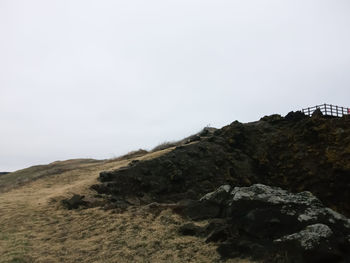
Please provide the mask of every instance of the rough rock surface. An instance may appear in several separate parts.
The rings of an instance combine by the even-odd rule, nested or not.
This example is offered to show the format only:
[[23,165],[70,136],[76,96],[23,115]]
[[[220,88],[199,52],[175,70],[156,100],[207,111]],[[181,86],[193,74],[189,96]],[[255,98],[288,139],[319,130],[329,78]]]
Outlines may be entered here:
[[85,196],[74,194],[71,198],[67,199],[63,199],[61,202],[64,207],[70,210],[72,209],[76,209],[80,207],[81,206],[86,206],[88,203],[85,201],[84,200]]
[[110,200],[123,204],[133,203],[168,202],[176,202],[183,199],[196,199],[224,184],[240,186],[249,186],[256,183],[278,186],[293,192],[310,191],[329,207],[350,217],[350,119],[348,115],[341,118],[332,118],[325,116],[306,117],[302,112],[292,112],[284,117],[277,115],[265,116],[259,121],[251,123],[243,124],[236,121],[231,124],[204,136],[199,135],[198,141],[190,144],[179,146],[174,150],[162,156],[151,160],[135,162],[128,166],[117,170],[102,172],[99,179],[102,182],[91,187],[99,193],[110,195]]
[[[219,242],[218,251],[224,257],[232,257],[240,255],[254,256],[258,259],[262,259],[268,262],[350,262],[350,239],[350,220],[344,216],[324,206],[321,201],[309,192],[292,193],[277,187],[272,187],[260,184],[256,184],[249,187],[231,187],[227,185],[221,186],[215,191],[205,195],[200,200],[190,203],[190,209],[186,209],[186,203],[181,211],[192,219],[207,219],[216,218],[207,226],[201,229],[194,225],[188,224],[180,228],[180,233],[203,236],[207,236],[207,242]],[[197,211],[197,215],[193,218],[192,210]],[[218,213],[212,213],[213,209]],[[217,218],[222,218],[219,222]]]
[[266,116],[255,122],[243,124],[236,121],[222,128],[204,135],[199,134],[196,138],[155,159],[143,161],[135,161],[119,170],[100,172],[99,183],[92,186],[98,193],[108,197],[112,207],[122,209],[129,205],[141,205],[156,202],[160,204],[178,203],[172,209],[187,216],[193,220],[211,219],[206,227],[198,227],[193,223],[182,226],[179,230],[180,234],[204,236],[207,242],[218,242],[218,252],[224,257],[252,255],[267,262],[349,262],[349,220],[338,212],[350,217],[350,116],[335,118],[315,113],[311,118],[300,112],[291,112],[284,117],[277,115]]
[[[122,208],[120,205],[116,207],[117,202],[108,202],[108,200],[106,200],[97,195],[98,196],[92,197],[85,197],[84,195],[74,194],[71,198],[63,199],[61,201],[62,206],[68,210],[82,208],[104,207],[107,209],[110,208],[115,208],[117,207],[121,212]],[[127,206],[125,203],[124,208]]]

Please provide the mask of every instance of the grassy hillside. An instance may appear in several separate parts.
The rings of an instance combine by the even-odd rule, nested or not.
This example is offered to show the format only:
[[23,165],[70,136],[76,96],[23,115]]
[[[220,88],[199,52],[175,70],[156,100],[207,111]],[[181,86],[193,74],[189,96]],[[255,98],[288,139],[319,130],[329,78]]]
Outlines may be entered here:
[[[0,176],[0,262],[187,262],[252,262],[252,260],[235,258],[222,261],[214,243],[206,243],[203,237],[185,236],[178,233],[179,227],[188,221],[171,211],[173,203],[185,199],[196,199],[224,184],[235,186],[247,186],[258,183],[281,187],[294,192],[309,190],[328,206],[346,215],[350,212],[349,200],[350,121],[348,117],[338,118],[306,117],[299,114],[289,114],[284,118],[278,115],[265,117],[257,122],[245,124],[235,122],[219,130],[211,130],[173,144],[164,144],[150,152],[139,150],[118,158],[107,160],[80,159],[56,162],[46,165],[35,166],[12,173]],[[84,195],[86,202],[93,205],[97,200],[106,204],[86,209],[68,210],[63,207],[61,201],[70,197],[74,194]],[[203,226],[209,222],[204,220],[194,223]],[[117,209],[105,209],[107,205]]]
[[61,161],[57,161],[47,165],[40,165],[34,166],[24,169],[19,170],[11,173],[4,174],[0,176],[0,193],[17,187],[27,182],[35,180],[46,176],[58,174],[68,171],[81,168],[95,165],[102,162],[102,161],[91,159],[72,159],[74,160]]
[[[96,182],[100,171],[112,170],[125,166],[131,161],[136,159],[145,160],[155,158],[174,149],[171,148],[133,158],[119,158],[115,160],[104,161],[86,160],[73,160],[53,163],[45,166],[36,166],[16,172],[2,178],[0,184],[8,191],[0,193],[0,262],[130,262],[221,262],[215,245],[205,243],[202,238],[178,236],[177,229],[183,222],[182,218],[165,208],[155,213],[146,206],[141,208],[130,207],[122,213],[116,213],[111,210],[106,211],[100,208],[80,209],[72,211],[64,209],[59,201],[76,193],[83,194],[88,199],[94,198],[95,193],[89,187]],[[231,259],[226,262],[250,262],[242,259]],[[16,181],[17,188],[8,189],[8,185]]]

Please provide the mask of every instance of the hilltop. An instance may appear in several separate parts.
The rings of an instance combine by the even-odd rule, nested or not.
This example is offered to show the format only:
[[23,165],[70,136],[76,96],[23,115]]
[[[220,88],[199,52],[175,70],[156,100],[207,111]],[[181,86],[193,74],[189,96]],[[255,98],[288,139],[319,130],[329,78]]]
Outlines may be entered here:
[[[260,241],[250,239],[252,234],[232,236],[238,226],[247,220],[235,219],[235,226],[229,216],[231,207],[226,206],[230,198],[226,193],[237,193],[254,197],[254,191],[270,193],[273,201],[277,193],[282,203],[298,198],[304,202],[301,208],[298,202],[292,204],[295,211],[334,211],[318,221],[318,226],[333,220],[335,226],[316,228],[334,232],[339,237],[349,230],[341,223],[347,221],[340,214],[349,217],[350,159],[350,117],[332,118],[318,115],[308,117],[298,112],[292,112],[283,118],[279,115],[266,116],[255,122],[245,124],[236,121],[220,129],[206,129],[181,141],[162,145],[151,152],[140,150],[113,160],[101,160],[83,159],[57,162],[44,166],[37,166],[0,176],[0,262],[263,262],[292,262],[290,257],[277,253],[270,247],[263,248],[264,254],[246,252],[250,249],[261,252],[261,247],[256,249]],[[237,209],[245,215],[255,211],[265,211],[266,206],[248,205],[245,200]],[[343,247],[324,255],[341,260],[344,256]],[[68,210],[66,204],[75,195],[79,196],[73,210]],[[277,217],[270,219],[276,224],[280,207],[278,205],[272,214]],[[254,230],[265,243],[267,234]],[[238,237],[244,244],[237,247],[232,242]],[[293,224],[292,231],[297,231],[306,226]],[[339,243],[347,245],[346,241],[331,241],[332,248]],[[311,225],[306,232],[316,229]],[[287,229],[277,228],[287,234]],[[267,203],[267,208],[271,210],[271,204]],[[243,226],[245,233],[250,231]],[[332,209],[325,208],[319,202]]]

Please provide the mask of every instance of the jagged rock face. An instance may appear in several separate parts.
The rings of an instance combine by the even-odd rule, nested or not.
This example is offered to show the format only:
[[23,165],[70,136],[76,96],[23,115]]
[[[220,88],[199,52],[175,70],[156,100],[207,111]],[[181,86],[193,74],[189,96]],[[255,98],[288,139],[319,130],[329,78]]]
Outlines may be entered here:
[[[294,262],[347,262],[350,258],[350,220],[338,213],[326,207],[314,196],[309,192],[303,192],[294,194],[281,189],[260,184],[256,184],[249,187],[236,187],[232,188],[228,185],[222,186],[215,191],[204,196],[197,202],[193,201],[189,205],[190,209],[184,205],[183,213],[193,219],[224,218],[220,223],[215,219],[214,226],[207,226],[201,229],[189,226],[180,228],[180,233],[206,236],[208,242],[214,241],[219,243],[218,250],[224,257],[231,257],[244,255],[248,256],[252,255],[259,259],[263,259],[269,262]],[[192,211],[198,211],[202,214],[194,215]],[[211,213],[216,206],[216,214]],[[278,257],[285,255],[283,259]]]
[[200,142],[178,147],[171,152],[152,160],[133,163],[129,166],[118,170],[100,173],[100,183],[91,187],[101,193],[111,195],[111,200],[122,202],[126,200],[135,200],[130,203],[148,203],[152,201],[163,202],[174,202],[184,199],[196,199],[224,184],[240,186],[249,186],[255,183],[278,186],[293,192],[310,191],[330,207],[350,217],[350,118],[346,116],[339,118],[332,118],[319,116],[313,117],[308,117],[299,112],[291,112],[284,118],[278,115],[266,116],[257,122],[244,124],[236,122],[215,131],[213,135],[197,138]]
[[200,143],[178,147],[173,151],[158,158],[146,161],[133,163],[129,166],[115,171],[101,173],[99,178],[102,183],[92,187],[100,193],[106,193],[117,198],[127,198],[135,195],[142,202],[148,203],[152,201],[165,202],[174,202],[186,198],[197,198],[204,193],[210,191],[220,184],[227,182],[227,177],[223,176],[217,177],[217,174],[228,175],[227,169],[230,165],[230,158],[233,158],[231,153],[227,152],[220,144],[204,141]]

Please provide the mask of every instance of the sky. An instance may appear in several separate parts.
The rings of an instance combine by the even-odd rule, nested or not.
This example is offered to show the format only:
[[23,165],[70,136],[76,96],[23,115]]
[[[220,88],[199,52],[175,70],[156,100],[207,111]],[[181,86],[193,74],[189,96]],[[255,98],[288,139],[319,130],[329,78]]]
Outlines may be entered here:
[[112,158],[140,148],[149,149],[165,141],[177,140],[197,132],[206,126],[221,127],[234,121],[247,122],[258,120],[263,116],[276,113],[284,115],[291,111],[323,103],[328,103],[350,107],[350,2],[346,0],[226,0],[122,0],[0,0],[0,171],[12,171],[34,165],[75,158],[92,158],[101,159]]

